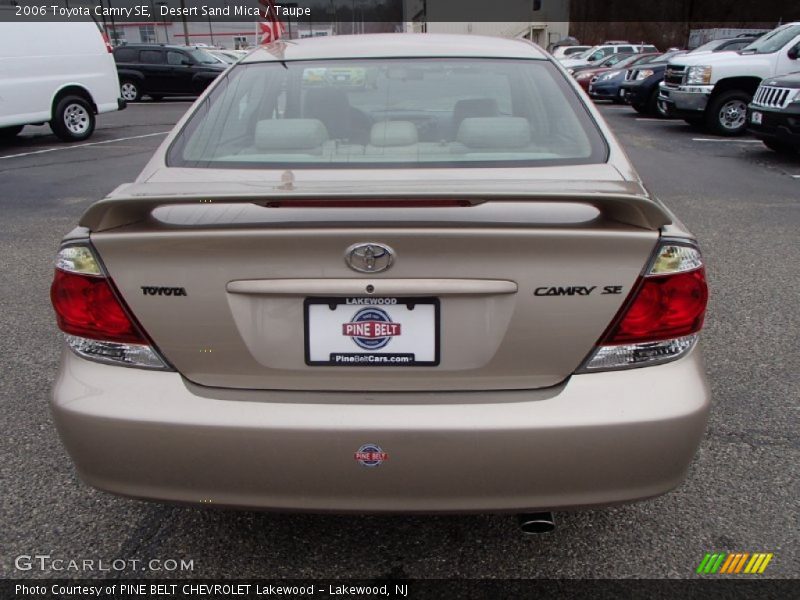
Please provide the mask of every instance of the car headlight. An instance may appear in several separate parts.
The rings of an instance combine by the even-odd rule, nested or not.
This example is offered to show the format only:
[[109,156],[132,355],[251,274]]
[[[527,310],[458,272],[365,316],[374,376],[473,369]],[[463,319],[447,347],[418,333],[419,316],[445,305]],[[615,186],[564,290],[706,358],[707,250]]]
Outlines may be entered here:
[[590,78],[594,76],[594,74],[590,72],[582,72],[575,76],[577,80],[584,80],[588,78]]
[[599,77],[599,81],[607,81],[616,78],[623,72],[618,70],[619,71],[614,71],[608,72]]
[[693,85],[710,84],[712,73],[712,66],[693,66],[688,69],[686,75],[685,83],[689,85]]
[[648,69],[643,69],[639,71],[638,72],[636,78],[637,81],[646,79],[653,75],[655,71]]
[[800,89],[797,89],[794,94],[789,101],[791,103],[800,103]]

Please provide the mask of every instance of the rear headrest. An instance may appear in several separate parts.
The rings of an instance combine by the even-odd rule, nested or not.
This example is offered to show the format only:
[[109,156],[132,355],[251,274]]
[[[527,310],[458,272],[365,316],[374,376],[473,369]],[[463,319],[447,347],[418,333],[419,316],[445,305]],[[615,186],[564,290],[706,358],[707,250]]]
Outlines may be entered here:
[[520,117],[486,117],[484,118],[467,118],[463,120],[458,130],[457,141],[471,148],[510,149],[524,147],[531,143],[531,134],[528,120]]
[[416,127],[412,122],[406,121],[385,121],[374,124],[371,129],[370,138],[370,144],[379,147],[388,147],[412,145],[418,143],[418,135]]
[[498,116],[499,112],[497,101],[493,98],[479,98],[463,99],[456,102],[453,111],[453,122],[457,128],[465,118],[472,118]]
[[328,140],[328,133],[324,124],[319,119],[269,119],[259,121],[256,126],[254,143],[257,149],[262,150],[274,151],[315,149],[321,146]]

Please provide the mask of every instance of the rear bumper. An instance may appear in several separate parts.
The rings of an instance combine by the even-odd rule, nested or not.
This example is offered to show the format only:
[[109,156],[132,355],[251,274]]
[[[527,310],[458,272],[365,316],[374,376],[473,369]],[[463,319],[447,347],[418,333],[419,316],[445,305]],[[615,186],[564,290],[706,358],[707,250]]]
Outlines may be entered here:
[[[288,510],[382,512],[417,512],[516,511],[532,509],[558,509],[625,502],[662,494],[681,483],[705,430],[710,398],[700,353],[696,348],[689,356],[670,364],[634,370],[577,375],[558,387],[535,391],[452,393],[385,393],[237,392],[192,386],[176,373],[129,369],[89,362],[65,351],[52,396],[52,410],[60,435],[82,478],[92,486],[119,494],[158,500]],[[389,456],[379,467],[364,467],[353,456],[364,443],[379,445]]]

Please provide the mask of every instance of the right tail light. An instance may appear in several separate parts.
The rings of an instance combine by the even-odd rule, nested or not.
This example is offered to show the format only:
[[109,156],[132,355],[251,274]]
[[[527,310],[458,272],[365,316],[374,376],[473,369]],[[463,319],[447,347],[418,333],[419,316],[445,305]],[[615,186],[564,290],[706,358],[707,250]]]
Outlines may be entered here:
[[708,297],[708,292],[702,255],[697,247],[685,241],[662,240],[646,270],[640,278],[628,298],[579,371],[589,372],[647,366],[674,360],[688,353],[696,342],[698,332],[702,329]]

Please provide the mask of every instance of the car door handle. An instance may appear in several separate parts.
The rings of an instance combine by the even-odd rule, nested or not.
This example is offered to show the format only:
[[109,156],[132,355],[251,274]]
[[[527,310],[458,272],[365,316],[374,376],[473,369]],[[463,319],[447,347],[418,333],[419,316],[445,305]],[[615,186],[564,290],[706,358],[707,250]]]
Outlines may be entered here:
[[406,296],[493,295],[514,294],[519,290],[516,282],[505,280],[457,279],[378,279],[354,278],[352,279],[290,279],[238,280],[229,282],[226,287],[228,293],[239,294],[272,295],[362,296],[366,294],[376,296]]

